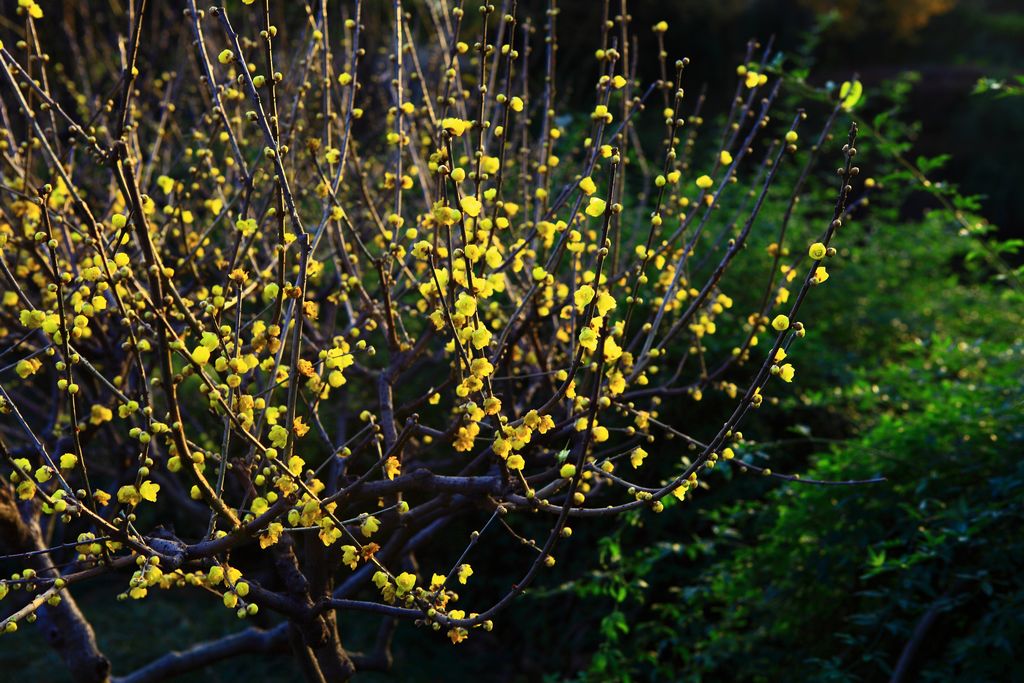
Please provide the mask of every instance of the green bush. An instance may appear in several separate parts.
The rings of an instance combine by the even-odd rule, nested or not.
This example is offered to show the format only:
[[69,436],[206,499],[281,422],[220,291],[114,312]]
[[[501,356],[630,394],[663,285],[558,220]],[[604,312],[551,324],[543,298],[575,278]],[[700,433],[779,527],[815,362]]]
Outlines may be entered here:
[[[890,190],[873,198],[854,222],[855,243],[833,275],[843,287],[809,304],[818,319],[806,349],[818,362],[800,366],[800,391],[758,418],[758,435],[776,431],[776,439],[750,445],[737,460],[829,482],[885,476],[885,483],[847,487],[753,482],[736,463],[674,527],[677,543],[651,543],[667,529],[637,520],[616,529],[602,545],[603,570],[565,589],[615,609],[585,646],[596,651],[582,680],[778,680],[781,675],[810,680],[885,680],[898,670],[902,680],[1012,680],[1015,653],[1024,643],[1021,521],[1024,468],[1018,456],[1024,444],[1024,348],[1019,344],[1022,314],[1019,274],[999,260],[1013,245],[988,240],[989,227],[977,218],[978,199],[961,197],[954,188],[922,182],[944,159],[904,162],[910,130],[891,110],[866,131],[860,147],[886,160],[876,166],[878,184]],[[897,82],[884,94],[896,108],[907,89]],[[934,206],[908,219],[908,205]],[[796,427],[779,419],[784,411],[798,420]]]

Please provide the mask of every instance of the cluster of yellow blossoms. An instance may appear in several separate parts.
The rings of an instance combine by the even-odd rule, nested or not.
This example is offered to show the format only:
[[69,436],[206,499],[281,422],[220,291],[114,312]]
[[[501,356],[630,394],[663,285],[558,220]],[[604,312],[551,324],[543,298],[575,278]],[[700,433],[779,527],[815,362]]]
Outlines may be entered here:
[[[4,172],[2,192],[14,197],[0,218],[0,255],[10,282],[0,300],[0,339],[14,379],[0,376],[0,415],[17,417],[18,453],[0,447],[14,495],[79,531],[74,551],[84,572],[124,559],[137,564],[123,598],[144,599],[153,588],[201,587],[243,617],[255,614],[265,590],[230,563],[230,550],[246,542],[273,553],[298,538],[328,549],[330,567],[364,579],[363,593],[445,631],[454,644],[490,619],[452,607],[474,571],[463,554],[447,574],[411,571],[409,539],[449,509],[474,520],[480,508],[514,526],[521,511],[557,519],[545,549],[572,535],[567,518],[664,507],[693,496],[717,462],[735,459],[744,441],[737,425],[747,409],[760,407],[769,380],[794,381],[791,345],[807,332],[796,314],[807,288],[825,284],[840,216],[807,248],[810,269],[780,241],[772,244],[766,291],[725,278],[758,215],[753,208],[746,231],[714,219],[718,212],[747,206],[733,189],[749,171],[755,192],[767,192],[776,166],[798,156],[798,122],[776,131],[757,97],[771,78],[755,61],[738,68],[740,97],[710,160],[698,157],[694,144],[704,119],[684,114],[683,61],[655,89],[663,91],[664,143],[653,171],[631,135],[644,107],[622,55],[604,39],[594,103],[579,135],[513,76],[524,66],[516,44],[488,45],[486,4],[484,34],[476,46],[455,37],[437,80],[424,76],[411,48],[388,61],[389,107],[376,112],[355,18],[345,20],[338,44],[347,59],[335,72],[323,26],[312,32],[309,55],[324,49],[323,77],[294,83],[251,46],[279,40],[270,22],[240,39],[219,8],[224,37],[202,38],[200,17],[187,12],[203,77],[180,96],[198,107],[214,101],[207,117],[173,140],[146,127],[147,101],[126,95],[129,137],[167,141],[150,160],[139,157],[136,141],[113,144],[108,127],[73,123],[70,136],[104,160],[104,180],[76,185],[43,139],[4,152],[25,162],[25,174]],[[196,513],[187,553],[175,556],[142,524],[172,508]],[[707,391],[740,406],[719,433],[698,436],[705,424],[677,426]],[[44,392],[56,401],[49,433],[37,434],[41,413],[31,402]],[[837,107],[852,107],[860,87],[847,86]],[[170,73],[155,78],[139,69],[149,86],[171,87]],[[770,152],[761,166],[749,158],[761,143]],[[551,566],[555,556],[546,549],[529,562]],[[689,445],[682,455],[667,441],[677,436]],[[22,12],[36,18],[39,6],[25,0]],[[753,354],[760,340],[772,346],[769,354]],[[294,96],[293,116],[277,108]]]

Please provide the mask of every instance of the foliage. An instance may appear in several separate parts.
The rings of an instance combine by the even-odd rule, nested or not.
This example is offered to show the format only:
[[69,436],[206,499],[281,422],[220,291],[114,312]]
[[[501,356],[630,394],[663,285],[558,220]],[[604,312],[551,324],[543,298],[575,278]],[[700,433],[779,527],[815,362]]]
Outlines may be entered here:
[[[921,680],[998,680],[1010,677],[1024,632],[1019,612],[1024,592],[1018,569],[1024,557],[1019,535],[1024,468],[1010,454],[1019,452],[1024,435],[1018,416],[1023,398],[1019,380],[1024,364],[1021,347],[935,338],[904,350],[898,362],[862,372],[837,395],[829,392],[815,399],[852,417],[862,434],[818,453],[806,476],[830,480],[870,473],[886,476],[888,483],[870,491],[793,485],[772,491],[763,502],[743,502],[712,512],[721,537],[715,542],[714,561],[689,582],[665,585],[661,570],[648,603],[629,611],[634,636],[621,652],[613,642],[594,660],[588,680],[607,680],[610,671],[629,670],[639,681],[659,678],[769,680],[781,669],[819,680],[875,680],[890,675],[911,640],[923,651],[909,663]],[[924,621],[923,644],[913,637]],[[649,551],[643,551],[638,567],[649,561]]]
[[978,80],[973,93],[974,95],[993,94],[998,98],[1020,96],[1024,93],[1024,76],[1019,75],[1007,81],[984,77]]
[[880,25],[902,39],[908,39],[928,23],[933,17],[950,11],[956,4],[956,0],[907,0],[903,2],[890,2],[875,0],[849,0],[839,3],[829,2],[825,0],[801,0],[801,3],[820,13],[834,11],[840,14],[846,31],[857,34],[873,31]]
[[[779,405],[799,422],[777,422],[776,438],[749,444],[736,458],[763,466],[794,468],[810,463],[803,477],[830,480],[884,475],[887,481],[869,489],[803,485],[736,486],[689,515],[676,544],[650,544],[665,529],[621,526],[609,539],[616,551],[601,574],[579,580],[574,590],[607,596],[630,628],[628,636],[604,631],[583,680],[774,680],[780,672],[816,680],[998,680],[1012,678],[1014,656],[1024,637],[1019,611],[1021,599],[1020,491],[1024,477],[1017,455],[1023,440],[1020,272],[1000,261],[1007,249],[978,216],[979,198],[961,196],[955,186],[928,181],[947,159],[907,159],[913,127],[903,123],[900,108],[911,78],[870,94],[881,111],[863,129],[859,147],[876,160],[874,181],[886,191],[873,197],[850,231],[853,247],[834,276],[843,289],[808,305],[818,321],[807,345],[818,362],[801,375],[801,391]],[[633,577],[629,591],[616,591],[611,577]],[[770,423],[757,425],[761,437],[770,434]],[[762,214],[767,220],[780,208],[767,206]],[[925,201],[917,219],[906,214]]]

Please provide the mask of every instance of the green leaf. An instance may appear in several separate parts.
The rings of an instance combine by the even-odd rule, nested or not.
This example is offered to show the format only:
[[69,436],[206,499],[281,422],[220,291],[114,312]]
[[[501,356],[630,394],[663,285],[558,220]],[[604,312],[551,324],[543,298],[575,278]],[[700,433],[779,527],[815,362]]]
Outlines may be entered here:
[[853,108],[859,101],[863,93],[863,84],[858,80],[851,81],[847,81],[842,84],[839,95],[842,101],[841,105],[844,109],[849,110]]

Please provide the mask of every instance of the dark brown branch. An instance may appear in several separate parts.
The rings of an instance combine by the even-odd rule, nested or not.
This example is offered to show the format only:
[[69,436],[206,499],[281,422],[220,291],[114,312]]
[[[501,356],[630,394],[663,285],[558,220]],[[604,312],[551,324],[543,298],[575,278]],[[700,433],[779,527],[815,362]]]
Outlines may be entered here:
[[165,680],[177,676],[193,672],[203,667],[231,658],[246,654],[282,654],[288,652],[287,622],[268,630],[263,630],[253,627],[217,640],[199,644],[183,651],[172,651],[147,665],[123,677],[115,677],[112,683],[147,683]]

